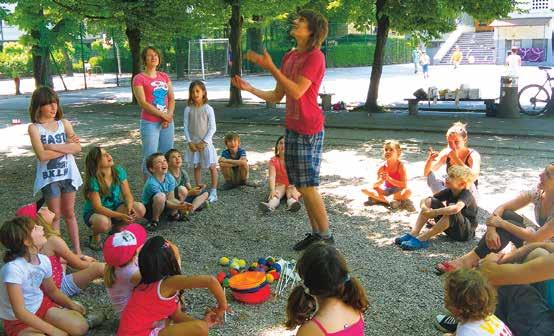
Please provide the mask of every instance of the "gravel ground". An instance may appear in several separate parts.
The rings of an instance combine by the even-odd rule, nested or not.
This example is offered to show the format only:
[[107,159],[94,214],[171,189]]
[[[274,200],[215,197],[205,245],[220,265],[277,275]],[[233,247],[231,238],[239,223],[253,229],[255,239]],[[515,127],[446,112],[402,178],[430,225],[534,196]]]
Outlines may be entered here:
[[[443,297],[440,278],[433,274],[433,265],[442,260],[460,255],[475,245],[476,241],[464,243],[452,242],[441,236],[434,240],[429,251],[405,252],[392,245],[393,238],[408,230],[417,215],[401,211],[392,212],[382,207],[363,207],[364,198],[359,190],[372,180],[381,156],[381,144],[385,138],[398,138],[405,146],[404,158],[408,163],[408,171],[416,205],[428,192],[421,174],[429,140],[424,133],[405,133],[329,130],[326,137],[321,186],[337,246],[346,257],[354,275],[361,280],[370,298],[371,308],[365,316],[367,335],[438,335],[432,326],[432,317],[442,309]],[[295,215],[281,208],[269,215],[262,214],[256,205],[265,197],[266,187],[244,188],[219,193],[219,201],[210,208],[193,216],[190,222],[162,226],[156,234],[169,238],[180,247],[184,274],[215,274],[222,269],[216,263],[220,256],[236,256],[250,261],[269,255],[291,259],[300,257],[291,248],[292,244],[303,236],[309,226],[304,209]],[[481,152],[484,162],[480,182],[480,222],[499,203],[512,197],[522,188],[534,186],[539,172],[551,158],[540,153],[488,148],[484,139],[482,149],[477,142],[471,144]],[[101,143],[111,152],[115,161],[127,169],[132,190],[137,200],[143,185],[139,174],[140,142],[135,125],[127,113],[106,112],[103,108],[92,109],[86,106],[68,111],[85,145]],[[209,335],[293,335],[282,327],[286,297],[278,297],[261,305],[249,306],[230,301],[234,312],[225,325],[212,330]],[[22,144],[17,150],[1,154],[0,169],[5,173],[0,176],[0,212],[7,219],[19,205],[29,202],[34,175],[34,158]],[[280,127],[220,123],[214,142],[221,148],[223,133],[229,130],[238,130],[242,135],[242,145],[247,151],[251,165],[251,180],[265,186],[267,159],[271,158],[274,141],[284,130]],[[93,335],[114,335],[118,323],[111,309],[102,282],[92,284],[78,299],[91,310],[103,310],[109,318]],[[215,303],[206,290],[185,292],[186,310],[199,318],[206,307]],[[78,218],[82,218],[82,193],[78,192],[76,211]],[[78,166],[83,170],[86,147],[77,158]],[[80,219],[82,243],[89,232]],[[101,255],[85,247],[83,251],[101,260]],[[182,142],[177,141],[177,147],[182,149]],[[437,148],[442,137],[435,140]]]

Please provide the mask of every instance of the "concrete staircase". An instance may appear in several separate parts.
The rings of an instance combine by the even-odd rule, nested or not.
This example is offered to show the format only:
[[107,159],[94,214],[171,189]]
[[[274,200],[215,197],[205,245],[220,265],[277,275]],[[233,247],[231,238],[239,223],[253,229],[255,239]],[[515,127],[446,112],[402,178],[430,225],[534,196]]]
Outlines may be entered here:
[[468,56],[472,55],[475,59],[474,64],[495,64],[495,46],[493,36],[494,32],[470,32],[468,33],[463,33],[449,51],[441,60],[439,64],[450,64],[452,55],[455,50],[455,45],[459,46],[463,56],[461,64],[468,64]]

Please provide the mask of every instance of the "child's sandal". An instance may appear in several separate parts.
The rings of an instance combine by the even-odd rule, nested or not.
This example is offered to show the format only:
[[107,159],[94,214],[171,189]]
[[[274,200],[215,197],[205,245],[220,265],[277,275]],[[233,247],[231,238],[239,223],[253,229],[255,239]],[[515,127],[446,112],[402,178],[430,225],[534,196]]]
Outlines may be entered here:
[[152,220],[154,221],[150,221],[146,226],[146,230],[150,232],[152,232],[156,231],[159,225],[159,223],[160,222]]

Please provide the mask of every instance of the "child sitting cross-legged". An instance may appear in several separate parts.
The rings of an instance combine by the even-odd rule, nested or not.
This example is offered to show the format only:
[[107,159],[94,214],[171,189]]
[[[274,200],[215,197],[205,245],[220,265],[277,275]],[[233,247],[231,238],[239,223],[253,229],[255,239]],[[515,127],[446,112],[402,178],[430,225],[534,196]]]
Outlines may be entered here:
[[226,149],[222,151],[221,156],[219,159],[219,163],[221,171],[224,177],[225,182],[221,187],[222,190],[227,190],[235,188],[242,185],[247,185],[247,181],[249,173],[249,168],[245,150],[240,147],[240,136],[234,132],[230,132],[225,135],[224,141]]
[[187,203],[191,203],[192,205],[191,212],[202,209],[210,204],[209,203],[208,199],[210,194],[206,190],[206,186],[204,183],[193,188],[190,182],[190,178],[183,166],[183,161],[182,156],[179,151],[175,149],[172,149],[165,153],[165,157],[168,163],[168,172],[175,178],[177,186],[174,193],[176,198]]
[[[410,211],[415,211],[413,204],[410,200],[411,192],[407,185],[407,176],[405,167],[403,163],[400,159],[401,153],[401,147],[399,142],[395,140],[386,140],[383,146],[383,158],[385,161],[378,170],[377,175],[378,179],[373,185],[372,190],[362,189],[363,193],[368,196],[368,201],[363,204],[367,205],[382,204],[388,205],[392,208],[396,208],[403,207]],[[391,202],[387,197],[392,198]]]
[[174,191],[177,186],[175,179],[168,171],[168,164],[163,153],[154,153],[147,158],[146,163],[147,169],[152,174],[148,178],[144,186],[142,196],[142,201],[146,208],[146,213],[145,217],[150,221],[146,228],[152,232],[158,227],[161,216],[165,214],[170,221],[179,221],[183,219],[179,211],[188,211],[192,208],[191,204],[181,201],[174,196]]
[[497,317],[494,314],[496,303],[496,291],[484,276],[479,271],[472,269],[460,269],[447,274],[444,286],[445,292],[444,306],[452,313],[452,317],[445,315],[438,315],[435,324],[442,332],[451,332],[454,330],[444,330],[441,326],[440,322],[446,318],[454,318],[459,321],[455,335],[458,336],[511,336],[512,334],[509,328]]
[[[423,249],[429,247],[429,239],[443,232],[456,241],[466,241],[474,237],[477,224],[476,216],[477,214],[477,205],[474,197],[468,188],[473,181],[473,174],[470,168],[463,166],[452,166],[448,171],[448,176],[446,182],[446,189],[442,190],[430,197],[423,199],[420,204],[421,211],[411,232],[403,235],[395,239],[395,244],[400,245],[402,249],[409,250]],[[436,224],[427,232],[421,233],[422,228],[426,224],[427,220],[432,218],[435,220]]]

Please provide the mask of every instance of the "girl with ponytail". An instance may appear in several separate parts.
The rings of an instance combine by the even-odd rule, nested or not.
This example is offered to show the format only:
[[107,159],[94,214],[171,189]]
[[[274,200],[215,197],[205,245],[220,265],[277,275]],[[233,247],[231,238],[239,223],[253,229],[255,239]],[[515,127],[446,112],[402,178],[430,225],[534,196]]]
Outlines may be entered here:
[[297,271],[302,280],[301,284],[294,289],[288,299],[286,328],[292,329],[300,325],[296,336],[324,336],[328,335],[339,336],[364,336],[364,320],[362,315],[368,308],[369,304],[364,290],[359,281],[350,274],[344,258],[333,246],[322,243],[312,244],[304,253],[297,264]]

